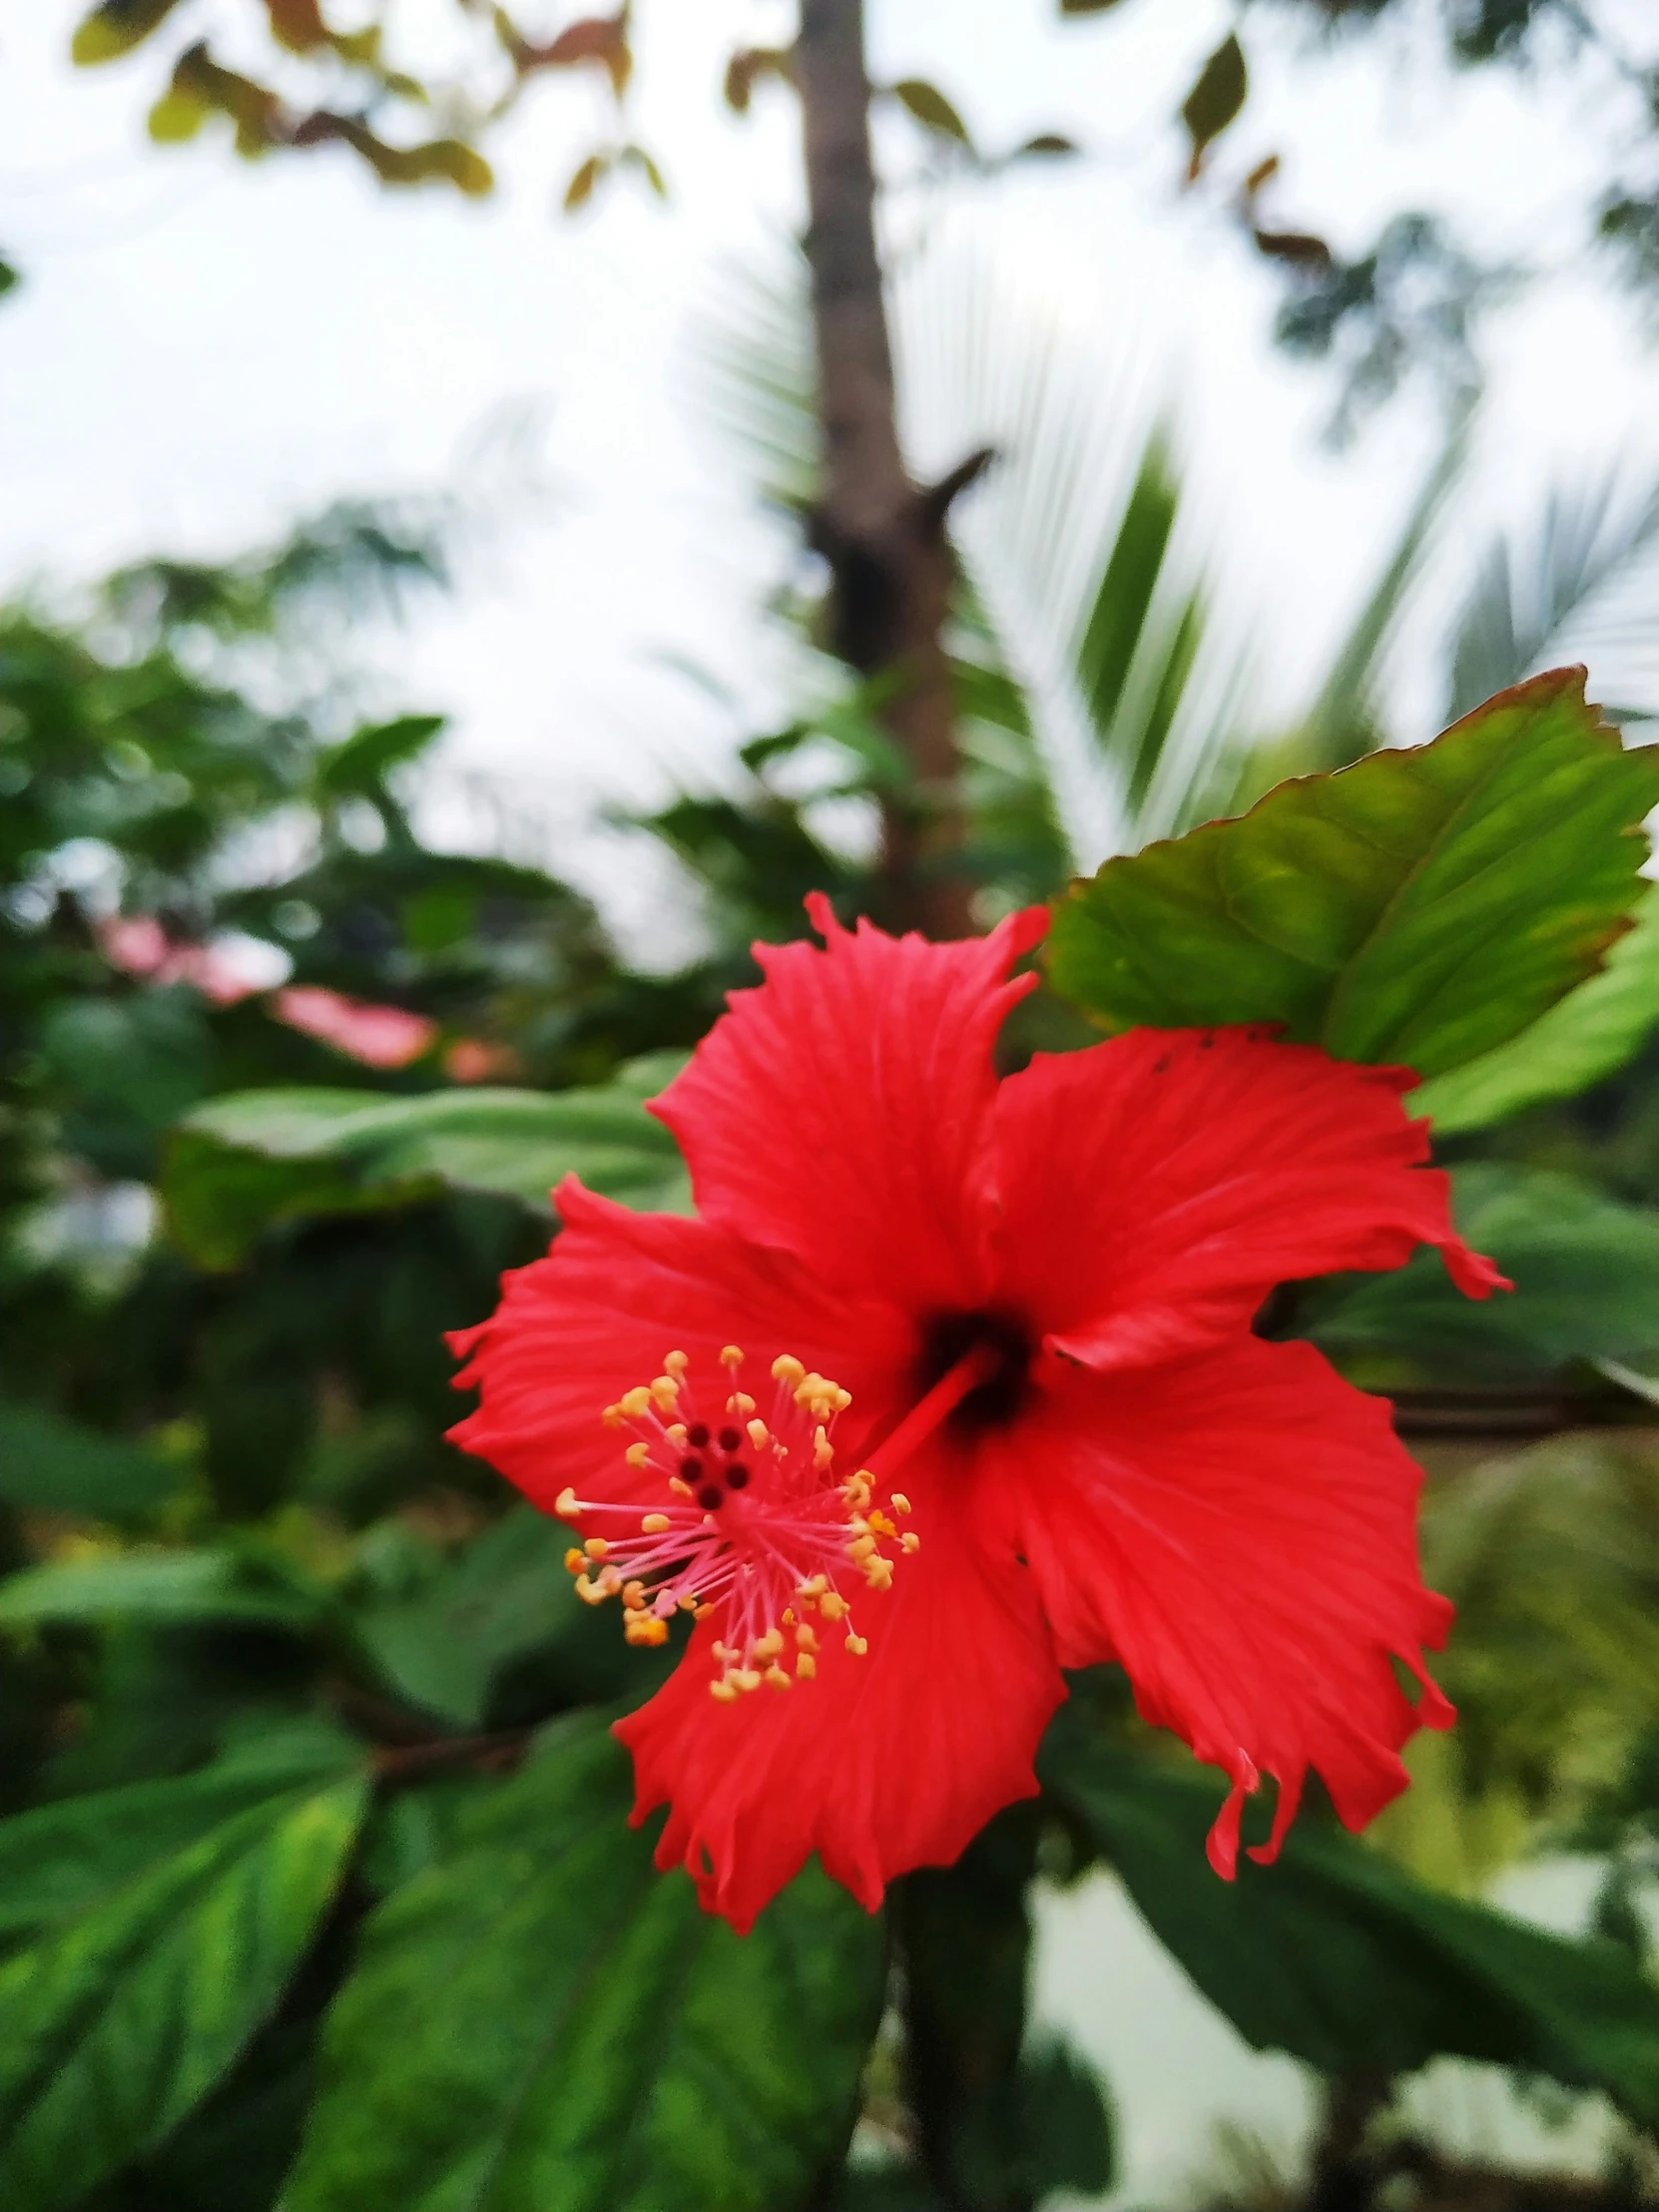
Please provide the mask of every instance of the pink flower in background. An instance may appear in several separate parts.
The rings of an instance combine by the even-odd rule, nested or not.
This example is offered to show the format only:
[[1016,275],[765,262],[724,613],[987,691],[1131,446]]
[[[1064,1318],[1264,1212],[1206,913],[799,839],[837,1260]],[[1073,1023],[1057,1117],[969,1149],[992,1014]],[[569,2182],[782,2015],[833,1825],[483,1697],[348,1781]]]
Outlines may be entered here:
[[451,1043],[444,1051],[442,1063],[445,1072],[456,1084],[478,1084],[514,1078],[520,1070],[518,1059],[511,1049],[472,1037],[462,1037]]
[[206,945],[172,940],[156,916],[113,917],[98,927],[98,941],[105,958],[121,972],[163,984],[188,982],[215,1004],[228,1007],[268,987],[272,979],[262,955],[273,951],[252,939],[227,939]]
[[361,1064],[382,1069],[402,1068],[423,1056],[437,1040],[439,1025],[429,1018],[401,1008],[358,1001],[321,986],[290,986],[276,993],[271,1002],[274,1018],[328,1045]]

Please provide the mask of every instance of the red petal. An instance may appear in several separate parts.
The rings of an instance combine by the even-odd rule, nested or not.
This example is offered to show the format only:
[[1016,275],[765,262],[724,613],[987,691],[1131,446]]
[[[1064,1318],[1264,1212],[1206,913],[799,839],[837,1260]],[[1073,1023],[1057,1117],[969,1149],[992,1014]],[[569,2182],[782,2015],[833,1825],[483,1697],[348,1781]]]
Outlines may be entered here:
[[[1442,1643],[1452,1608],[1420,1583],[1413,1522],[1420,1472],[1393,1435],[1387,1405],[1347,1385],[1312,1347],[1243,1338],[1221,1351],[1155,1370],[1101,1377],[1058,1366],[1034,1412],[995,1446],[1013,1532],[1034,1573],[1063,1666],[1121,1660],[1144,1718],[1179,1733],[1199,1758],[1224,1768],[1236,1789],[1211,1841],[1218,1872],[1232,1874],[1241,1794],[1256,1788],[1258,1769],[1277,1776],[1281,1795],[1272,1843],[1252,1856],[1271,1859],[1294,1811],[1308,1767],[1319,1771],[1346,1826],[1359,1829],[1406,1784],[1398,1749],[1419,1725],[1446,1726],[1451,1710],[1422,1674],[1422,1648]],[[1401,1690],[1394,1661],[1423,1683],[1416,1705]]]
[[690,1166],[700,1213],[750,1237],[803,1253],[830,1281],[857,1290],[874,1283],[902,1305],[970,1304],[981,1290],[983,1261],[982,1140],[996,1088],[991,1045],[1008,1010],[1036,979],[1004,980],[1013,961],[1039,938],[1047,918],[1041,908],[1010,916],[984,939],[934,945],[912,934],[894,940],[864,921],[847,933],[821,899],[808,902],[827,941],[824,951],[805,943],[754,948],[768,978],[761,989],[733,994],[730,1009],[654,1109],[678,1137]]
[[[455,1382],[482,1390],[480,1407],[449,1432],[453,1441],[490,1461],[546,1510],[567,1483],[593,1498],[636,1496],[617,1435],[602,1424],[603,1409],[629,1387],[653,1379],[670,1349],[688,1353],[693,1382],[724,1383],[719,1351],[736,1341],[765,1374],[778,1353],[789,1351],[855,1393],[846,1420],[850,1446],[900,1405],[912,1347],[909,1326],[880,1301],[831,1294],[792,1254],[744,1242],[725,1230],[678,1217],[638,1214],[591,1194],[569,1177],[556,1194],[564,1227],[548,1257],[505,1277],[502,1304],[487,1322],[450,1340],[456,1353],[470,1356]],[[642,1477],[653,1490],[661,1477]]]
[[999,1234],[1004,1294],[1027,1307],[1055,1349],[1102,1371],[1184,1355],[1245,1326],[1275,1284],[1339,1270],[1394,1268],[1422,1242],[1438,1246],[1457,1286],[1474,1298],[1506,1284],[1488,1262],[1468,1252],[1450,1226],[1447,1177],[1418,1165],[1428,1157],[1427,1124],[1409,1121],[1398,1099],[1416,1080],[1406,1071],[1337,1062],[1316,1047],[1283,1044],[1252,1030],[1139,1031],[1074,1054],[1040,1057],[1000,1086],[993,1127],[995,1174],[1006,1226]]
[[635,1755],[638,1821],[666,1800],[673,1808],[656,1856],[660,1867],[688,1866],[704,1904],[742,1931],[817,1849],[827,1871],[873,1912],[889,1879],[916,1866],[950,1864],[999,1807],[1036,1792],[1032,1761],[1043,1727],[1065,1693],[1029,1574],[1011,1557],[986,1554],[956,1494],[940,1509],[944,1486],[963,1475],[924,1467],[905,1471],[922,1549],[898,1563],[891,1590],[856,1600],[852,1614],[869,1647],[865,1657],[849,1656],[833,1631],[823,1628],[818,1677],[783,1692],[765,1687],[724,1706],[710,1697],[712,1623],[699,1632],[680,1667],[658,1696],[615,1728]]

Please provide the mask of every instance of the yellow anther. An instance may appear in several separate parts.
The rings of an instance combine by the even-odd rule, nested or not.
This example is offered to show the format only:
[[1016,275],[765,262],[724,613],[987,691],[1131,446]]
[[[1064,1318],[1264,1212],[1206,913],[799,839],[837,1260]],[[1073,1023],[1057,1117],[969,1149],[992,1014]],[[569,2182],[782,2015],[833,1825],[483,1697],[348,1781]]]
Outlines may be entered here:
[[695,1494],[691,1486],[678,1475],[671,1475],[669,1479],[669,1487],[679,1495],[690,1498]]
[[813,1576],[799,1587],[798,1595],[804,1599],[812,1599],[821,1598],[829,1587],[827,1575],[821,1572]]
[[712,1617],[716,1607],[711,1603],[699,1603],[694,1607],[693,1614],[694,1620],[700,1622]]
[[660,1512],[654,1512],[643,1516],[641,1524],[642,1533],[655,1534],[667,1531],[672,1525],[669,1516]]
[[684,1612],[690,1612],[695,1614],[698,1610],[698,1601],[694,1592],[683,1592],[677,1601],[679,1609]]
[[866,1532],[856,1536],[846,1547],[847,1557],[857,1564],[868,1559],[877,1550],[877,1544],[874,1536]]
[[742,1350],[734,1345],[727,1345],[722,1350],[719,1361],[722,1365],[735,1370],[744,1364],[744,1355]]
[[666,1427],[665,1434],[669,1442],[677,1449],[684,1449],[687,1443],[688,1433],[685,1422],[675,1422]]
[[801,1679],[812,1679],[816,1674],[817,1669],[816,1660],[810,1653],[803,1651],[798,1655],[796,1667],[797,1677]]
[[567,1570],[574,1573],[584,1571],[587,1563],[585,1554],[580,1548],[572,1546],[564,1555],[564,1564]]
[[573,1487],[567,1486],[560,1491],[555,1502],[555,1513],[560,1517],[574,1519],[579,1517],[580,1509]]
[[871,1490],[868,1478],[861,1476],[854,1476],[841,1485],[843,1498],[856,1511],[861,1511],[868,1506],[871,1496]]
[[912,1531],[906,1531],[900,1538],[901,1548],[907,1554],[913,1554],[919,1551],[920,1545],[919,1535]]
[[805,1374],[795,1386],[793,1394],[796,1402],[804,1408],[820,1395],[824,1387],[824,1379],[815,1372]]
[[585,1572],[578,1575],[574,1585],[577,1595],[585,1602],[591,1604],[600,1603],[609,1593],[594,1583],[589,1575]]
[[622,1412],[625,1416],[635,1419],[641,1418],[653,1410],[654,1400],[650,1386],[637,1385],[625,1392],[620,1402]]
[[735,1669],[730,1678],[741,1692],[751,1692],[758,1688],[764,1678],[759,1671],[751,1668]]
[[676,1378],[683,1378],[690,1364],[689,1357],[684,1351],[676,1350],[668,1353],[664,1358],[663,1367],[666,1374]]
[[801,1382],[806,1373],[804,1364],[793,1355],[781,1355],[774,1361],[771,1372],[774,1379],[792,1387]]
[[625,1640],[631,1644],[652,1647],[661,1645],[667,1640],[668,1630],[666,1622],[649,1613],[632,1613],[625,1624]]
[[837,1386],[833,1393],[835,1412],[845,1411],[851,1402],[851,1393],[843,1388]]
[[795,1629],[795,1637],[798,1647],[807,1652],[817,1651],[818,1643],[816,1632],[810,1624],[802,1623]]
[[676,1378],[666,1375],[655,1378],[650,1386],[650,1395],[661,1412],[672,1412],[678,1400],[680,1385]]
[[846,1601],[836,1591],[827,1590],[820,1599],[820,1608],[827,1620],[834,1622],[843,1617],[847,1610]]
[[735,1416],[746,1420],[756,1411],[756,1401],[748,1392],[736,1391],[727,1399],[727,1410]]
[[625,1583],[621,1594],[624,1607],[631,1611],[641,1610],[646,1604],[645,1586],[642,1581],[635,1579]]
[[758,1417],[751,1417],[747,1423],[747,1430],[752,1446],[757,1450],[764,1450],[771,1441],[770,1432],[765,1421]]
[[605,1559],[609,1549],[608,1541],[600,1536],[592,1536],[584,1540],[583,1548],[589,1558],[595,1560]]
[[784,1649],[785,1639],[781,1629],[773,1628],[756,1640],[753,1648],[756,1657],[765,1660],[775,1659]]
[[717,1640],[712,1645],[712,1654],[717,1662],[724,1662],[736,1656],[723,1641]]
[[893,1572],[891,1562],[880,1556],[868,1558],[862,1565],[866,1582],[871,1589],[883,1591],[890,1587]]
[[834,1456],[833,1446],[830,1441],[825,1427],[821,1424],[816,1430],[814,1446],[814,1464],[816,1472],[824,1472],[832,1464]]
[[781,1617],[782,1626],[794,1626],[797,1618],[793,1607],[787,1607]]
[[868,1515],[869,1527],[878,1534],[885,1537],[896,1537],[897,1531],[895,1524],[885,1515],[876,1509]]
[[792,1677],[780,1666],[774,1663],[765,1670],[764,1680],[772,1686],[779,1689],[788,1689],[793,1687]]
[[736,1685],[727,1679],[714,1679],[709,1686],[711,1694],[716,1700],[725,1703],[735,1702],[739,1694]]
[[900,1515],[906,1515],[912,1510],[910,1501],[905,1493],[895,1492],[891,1493],[890,1502],[894,1511]]
[[862,1636],[849,1632],[845,1639],[845,1649],[855,1656],[864,1656],[867,1652],[868,1646],[867,1639]]
[[625,1452],[625,1460],[631,1466],[639,1468],[649,1463],[650,1448],[647,1442],[640,1440],[630,1445]]
[[624,1416],[623,1408],[620,1403],[613,1403],[603,1408],[602,1421],[607,1427],[614,1428],[622,1424]]

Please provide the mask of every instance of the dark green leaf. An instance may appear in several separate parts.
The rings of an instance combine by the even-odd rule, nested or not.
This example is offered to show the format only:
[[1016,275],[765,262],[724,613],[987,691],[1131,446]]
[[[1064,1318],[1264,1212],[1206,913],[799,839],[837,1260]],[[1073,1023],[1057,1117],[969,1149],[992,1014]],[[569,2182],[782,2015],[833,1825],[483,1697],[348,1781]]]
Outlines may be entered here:
[[1090,720],[1102,748],[1114,753],[1114,731],[1167,552],[1180,498],[1165,435],[1156,430],[1148,441],[1086,623],[1077,656],[1079,679]]
[[96,1792],[39,1807],[0,1823],[0,1944],[7,1948],[105,1905],[125,1886],[241,1814],[306,1782],[337,1782],[351,1767],[355,1746],[344,1734],[309,1732],[301,1739],[281,1733],[191,1775]]
[[1347,1059],[1409,1064],[1426,1077],[1461,1065],[1511,1039],[1596,967],[1641,892],[1638,824],[1659,797],[1659,748],[1626,753],[1583,700],[1583,671],[1558,671],[1500,696],[1426,747],[1378,753],[1335,775],[1299,779],[1272,792],[1249,813],[1109,862],[1058,902],[1047,955],[1053,987],[1108,1029],[1268,1020]]
[[387,723],[364,727],[320,757],[315,770],[318,794],[331,800],[353,795],[370,796],[381,787],[388,773],[421,755],[445,726],[445,716],[404,716]]
[[1429,1115],[1438,1134],[1488,1127],[1535,1103],[1575,1095],[1625,1066],[1659,1023],[1659,890],[1649,890],[1637,908],[1633,927],[1613,945],[1603,969],[1566,995],[1512,1041],[1424,1084],[1409,1100],[1411,1112]]
[[948,138],[965,147],[971,144],[968,131],[961,117],[947,98],[928,82],[917,79],[908,79],[896,83],[890,88],[893,95],[913,118],[932,134]]
[[1292,1831],[1277,1867],[1263,1869],[1243,1860],[1236,1884],[1223,1883],[1210,1871],[1203,1846],[1221,1794],[1199,1774],[1171,1771],[1106,1747],[1081,1715],[1067,1709],[1051,1728],[1040,1762],[1047,1786],[1106,1854],[1151,1927],[1201,1990],[1257,2048],[1281,2048],[1326,2072],[1406,2072],[1443,2053],[1489,2061],[1605,2092],[1642,2126],[1659,2120],[1659,1991],[1610,1943],[1570,1941],[1538,1932],[1500,1913],[1430,1891],[1343,1833],[1304,1821]]
[[133,1551],[113,1556],[49,1563],[24,1570],[0,1582],[0,1626],[17,1627],[49,1621],[100,1622],[118,1618],[160,1624],[219,1621],[301,1629],[314,1625],[327,1607],[326,1594],[292,1565],[271,1556],[257,1559],[229,1550]]
[[148,1512],[166,1499],[175,1487],[175,1472],[159,1454],[134,1439],[109,1435],[40,1407],[0,1399],[0,1500],[15,1506],[115,1518]]
[[19,270],[7,257],[0,253],[0,298],[4,298],[18,286],[22,280]]
[[1078,16],[1102,13],[1119,3],[1119,0],[1059,0],[1061,15]]
[[368,1923],[359,1967],[336,2001],[325,2032],[320,2098],[282,2212],[782,2212],[803,2202],[851,2129],[862,2055],[882,2004],[881,1930],[813,1867],[742,1937],[700,1910],[687,1877],[653,1871],[651,1834],[626,1827],[628,1760],[594,1724],[562,1733],[474,1819],[458,1855],[399,1890]]
[[1231,34],[1208,59],[1180,111],[1192,142],[1191,174],[1196,177],[1208,146],[1235,120],[1243,108],[1248,92],[1248,73],[1244,53],[1236,36]]
[[563,1634],[582,1620],[561,1561],[570,1541],[568,1527],[525,1504],[478,1537],[428,1590],[355,1613],[358,1637],[389,1685],[404,1699],[464,1728],[482,1724],[491,1687],[502,1664]]
[[93,66],[119,58],[146,41],[172,10],[179,0],[104,0],[76,27],[71,44],[71,58],[79,66]]
[[474,1087],[390,1099],[353,1090],[286,1089],[222,1097],[187,1117],[170,1142],[163,1193],[170,1229],[183,1248],[206,1266],[236,1266],[266,1228],[293,1219],[406,1204],[445,1189],[491,1191],[546,1208],[551,1188],[565,1173],[577,1173],[592,1190],[648,1209],[684,1211],[689,1204],[685,1174],[674,1139],[643,1105],[672,1078],[683,1056],[659,1053],[632,1063],[607,1085],[552,1093]]
[[1563,1173],[1484,1163],[1454,1171],[1454,1216],[1464,1240],[1493,1259],[1517,1288],[1475,1305],[1453,1289],[1436,1254],[1419,1253],[1403,1270],[1364,1280],[1309,1330],[1315,1341],[1334,1354],[1399,1355],[1432,1366],[1479,1372],[1553,1369],[1572,1359],[1618,1360],[1659,1347],[1659,1212],[1618,1203]]
[[74,2203],[105,2177],[162,2141],[220,2080],[274,2008],[336,1889],[365,1807],[365,1783],[355,1778],[293,1789],[240,1812],[139,1873],[0,1967],[0,2197],[9,2212],[45,2212]]

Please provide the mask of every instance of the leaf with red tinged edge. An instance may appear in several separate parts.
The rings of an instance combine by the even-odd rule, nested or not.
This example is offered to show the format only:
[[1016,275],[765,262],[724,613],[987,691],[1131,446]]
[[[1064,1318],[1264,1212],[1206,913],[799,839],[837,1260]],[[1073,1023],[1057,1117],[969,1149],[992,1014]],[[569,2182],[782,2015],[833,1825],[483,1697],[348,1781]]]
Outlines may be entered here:
[[1337,1058],[1408,1066],[1423,1078],[1460,1066],[1515,1036],[1598,967],[1644,892],[1642,820],[1659,800],[1659,748],[1626,749],[1585,700],[1582,668],[1555,671],[1500,694],[1424,747],[1380,751],[1335,774],[1298,779],[1274,789],[1248,813],[1113,860],[1058,899],[1046,959],[1052,987],[1106,1029],[1273,1022],[1292,1040],[1320,1043]]
[[1231,34],[1208,59],[1180,111],[1192,144],[1188,175],[1191,182],[1199,177],[1208,147],[1238,118],[1248,96],[1248,70],[1243,50],[1236,35]]

